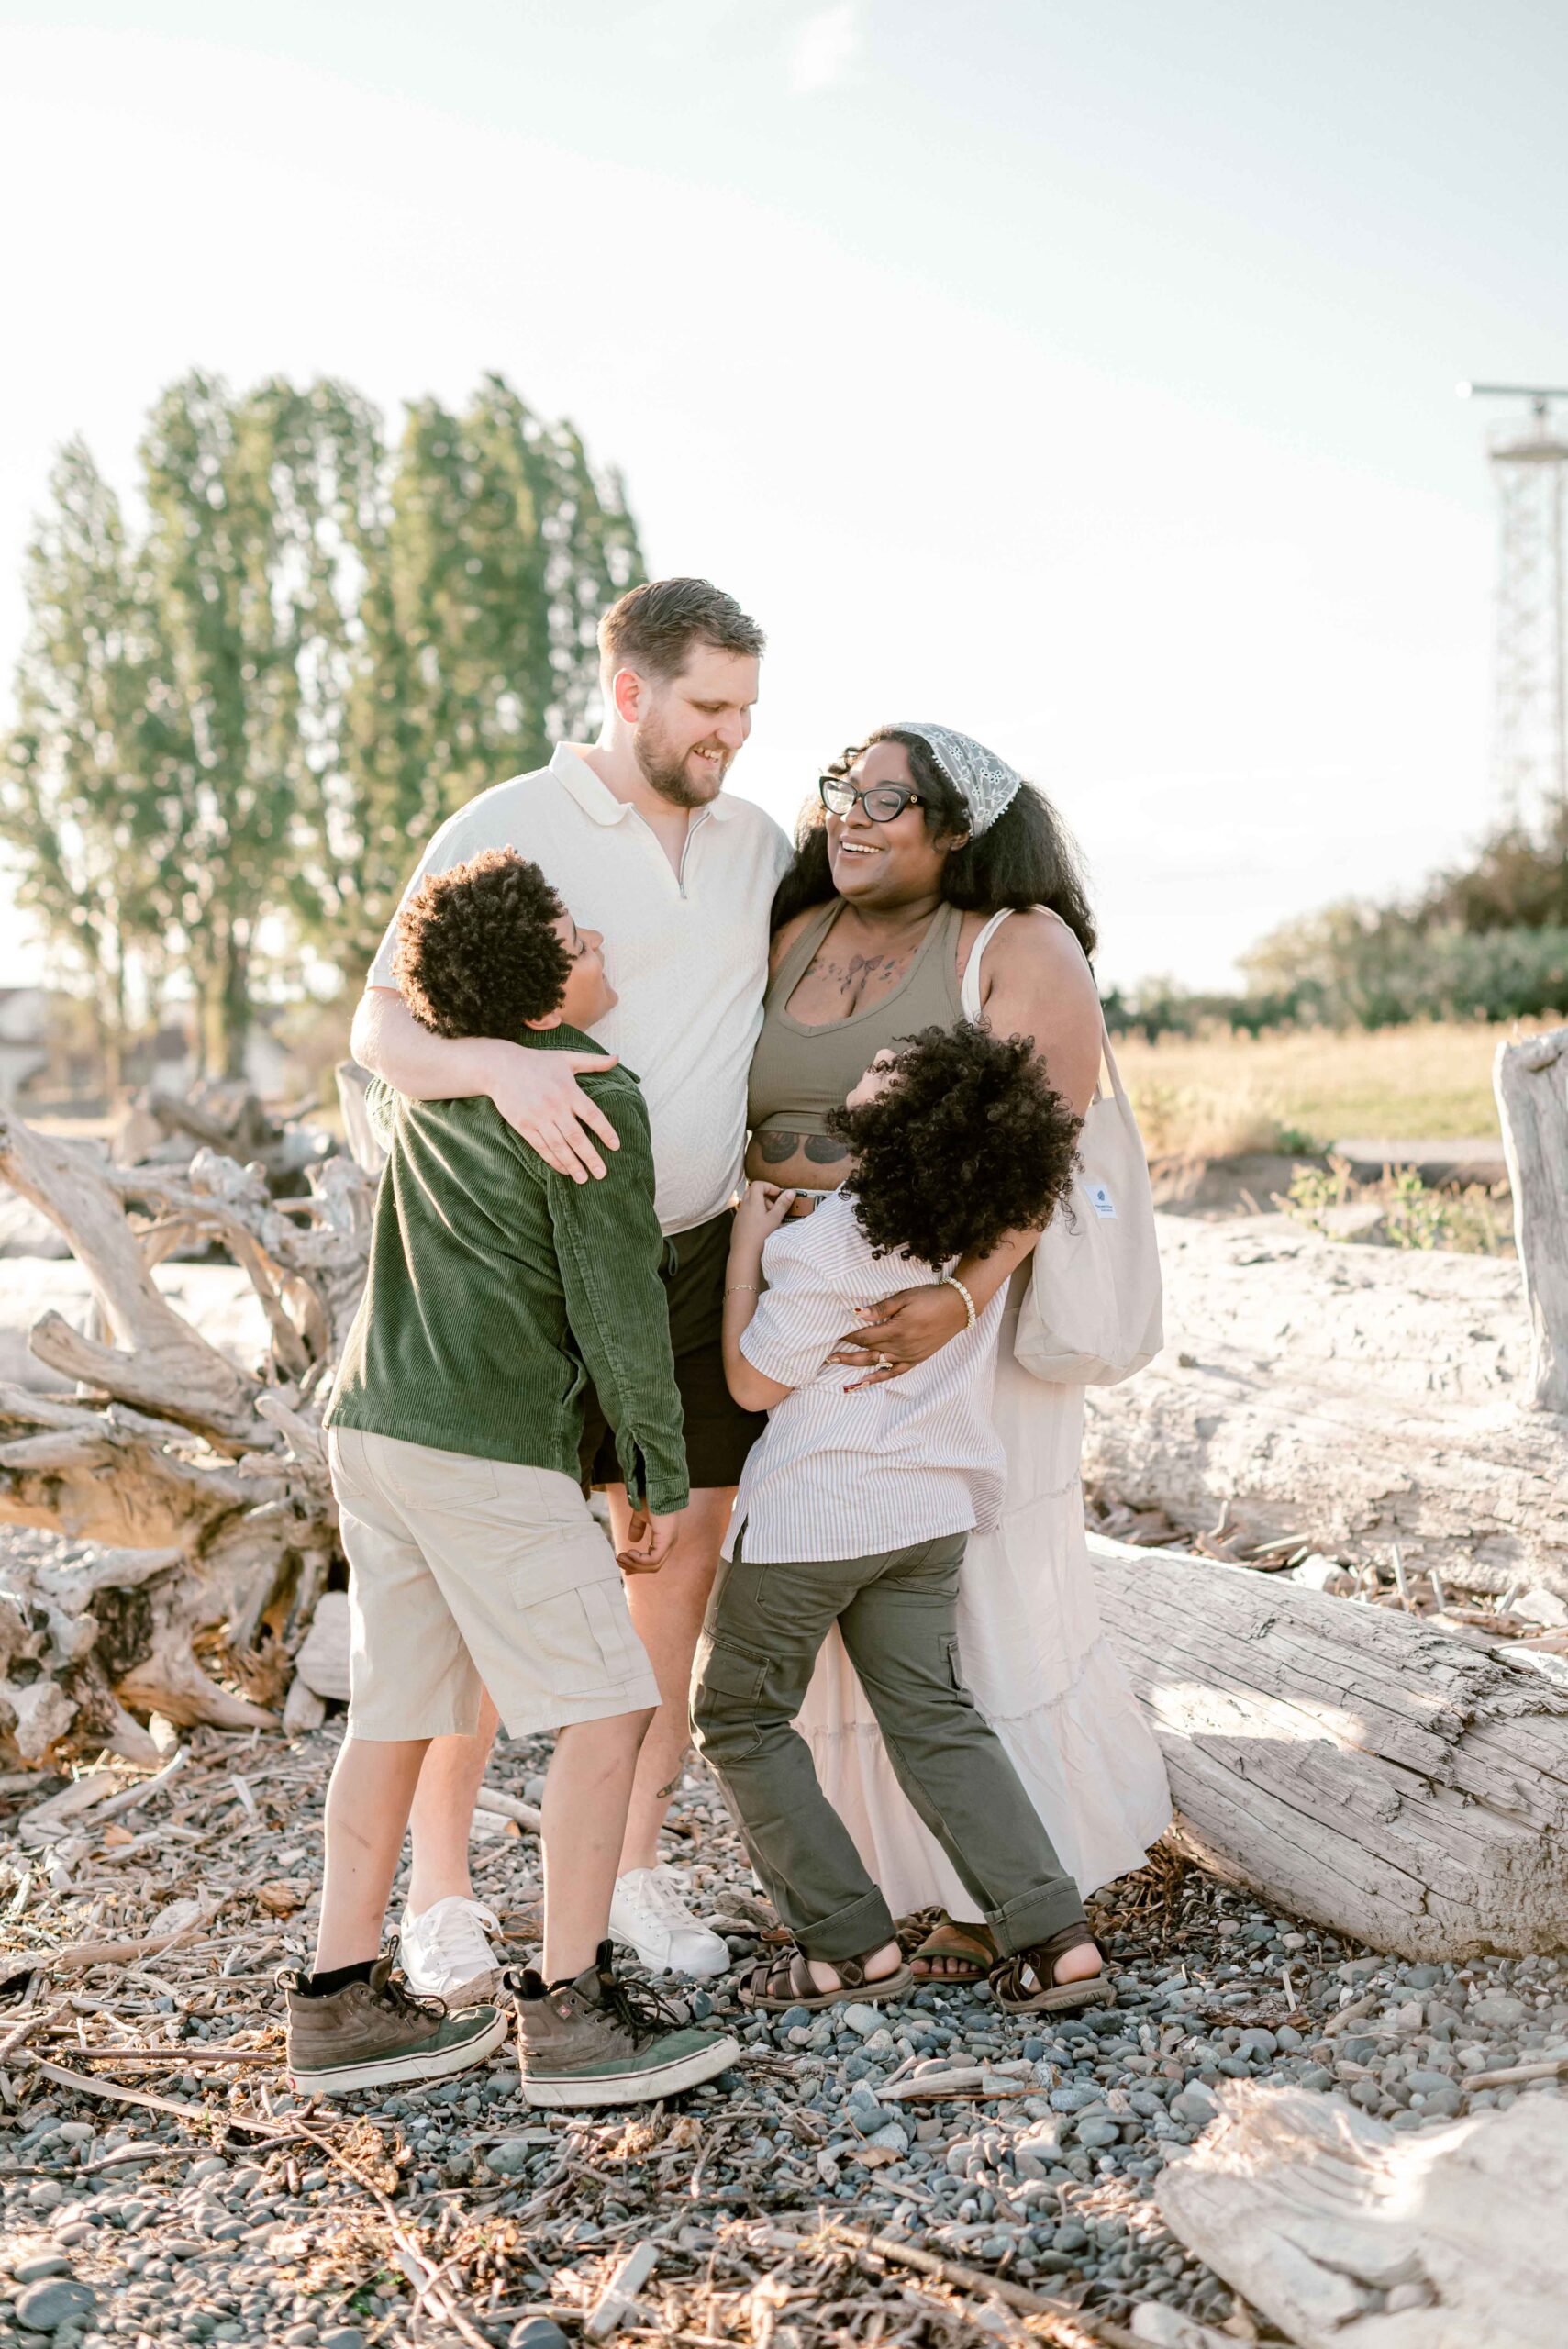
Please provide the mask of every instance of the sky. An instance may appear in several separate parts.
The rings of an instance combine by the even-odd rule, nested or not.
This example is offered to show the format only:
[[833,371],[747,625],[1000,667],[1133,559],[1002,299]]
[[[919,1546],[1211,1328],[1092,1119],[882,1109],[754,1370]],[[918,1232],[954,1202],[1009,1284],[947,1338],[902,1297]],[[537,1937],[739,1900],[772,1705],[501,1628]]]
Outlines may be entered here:
[[[491,368],[624,473],[651,572],[706,573],[737,594],[771,638],[756,728],[731,785],[790,821],[824,759],[887,718],[926,717],[979,736],[1049,792],[1086,850],[1102,936],[1101,981],[1233,985],[1237,957],[1271,927],[1340,896],[1407,891],[1475,840],[1496,813],[1488,774],[1495,522],[1480,408],[1454,398],[1461,378],[1568,382],[1568,13],[1545,0],[1323,0],[1291,11],[1233,0],[137,0],[136,7],[0,0],[0,195],[9,361],[0,395],[0,692],[21,639],[20,559],[55,448],[78,431],[127,490],[141,417],[162,385],[196,364],[243,386],[270,374],[345,376],[386,410],[427,392],[456,402]],[[0,905],[0,984],[38,973],[25,924]]]

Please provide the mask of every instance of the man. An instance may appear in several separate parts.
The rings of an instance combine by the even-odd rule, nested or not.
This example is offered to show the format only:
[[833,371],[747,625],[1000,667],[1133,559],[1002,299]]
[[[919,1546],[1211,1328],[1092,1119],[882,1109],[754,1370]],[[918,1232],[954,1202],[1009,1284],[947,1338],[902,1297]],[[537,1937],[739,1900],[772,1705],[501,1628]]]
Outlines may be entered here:
[[[551,1167],[581,1183],[602,1177],[614,1126],[575,1079],[622,1056],[641,1081],[651,1129],[658,1219],[667,1238],[670,1316],[692,1494],[674,1549],[661,1571],[628,1585],[633,1620],[656,1674],[662,1702],[641,1749],[611,1916],[611,1931],[649,1965],[701,1978],[728,1965],[727,1946],[692,1917],[657,1852],[657,1836],[685,1756],[691,1666],[741,1464],[762,1420],[733,1404],[724,1379],[719,1331],[732,1199],[741,1168],[748,1068],[761,1022],[772,896],[790,854],[785,836],[759,807],[722,795],[726,774],[749,734],[764,637],[734,600],[702,579],[670,579],[631,590],[602,619],[599,634],[606,716],[595,746],[559,745],[549,766],[485,791],[436,833],[409,886],[490,848],[514,848],[535,861],[582,924],[606,932],[618,1008],[593,1030],[605,1056],[532,1052],[506,1040],[436,1038],[411,1018],[394,984],[396,922],[388,929],[354,1022],[352,1050],[361,1064],[415,1100],[484,1096]],[[486,1698],[476,1736],[435,1739],[421,1771],[413,1810],[414,1865],[401,1930],[402,1961],[414,1987],[456,2004],[484,1998],[495,1981],[495,1920],[473,1899],[467,1862],[469,1827],[496,1720]],[[595,1479],[606,1485],[617,1551],[628,1548],[631,1516],[600,1413],[589,1405]]]

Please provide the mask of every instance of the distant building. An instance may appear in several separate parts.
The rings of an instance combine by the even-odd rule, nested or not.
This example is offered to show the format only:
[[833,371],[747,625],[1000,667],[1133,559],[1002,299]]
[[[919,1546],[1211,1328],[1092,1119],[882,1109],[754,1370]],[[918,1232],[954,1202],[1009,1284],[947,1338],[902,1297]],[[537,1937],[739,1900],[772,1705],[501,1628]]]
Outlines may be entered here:
[[48,991],[40,987],[13,986],[0,988],[0,1104],[11,1104],[22,1085],[47,1066],[50,1055],[46,1035],[50,998]]

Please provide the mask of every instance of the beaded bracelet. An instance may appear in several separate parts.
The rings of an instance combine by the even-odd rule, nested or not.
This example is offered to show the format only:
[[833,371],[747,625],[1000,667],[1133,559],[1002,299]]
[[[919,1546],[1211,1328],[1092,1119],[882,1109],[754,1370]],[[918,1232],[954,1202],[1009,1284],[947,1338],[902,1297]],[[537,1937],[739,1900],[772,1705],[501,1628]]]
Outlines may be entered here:
[[955,1289],[962,1297],[966,1309],[968,1328],[973,1328],[976,1319],[976,1308],[973,1297],[964,1283],[954,1275],[945,1275],[939,1285],[947,1286]]

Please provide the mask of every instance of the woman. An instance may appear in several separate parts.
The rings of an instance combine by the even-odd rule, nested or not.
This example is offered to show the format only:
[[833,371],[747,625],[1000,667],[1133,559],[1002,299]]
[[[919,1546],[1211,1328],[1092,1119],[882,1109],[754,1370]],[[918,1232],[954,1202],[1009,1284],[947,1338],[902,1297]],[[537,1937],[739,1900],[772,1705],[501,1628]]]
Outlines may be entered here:
[[[920,1029],[977,1012],[999,1033],[1032,1036],[1054,1087],[1080,1115],[1093,1097],[1101,1062],[1101,1012],[1087,959],[1095,937],[1071,847],[1046,798],[972,739],[924,722],[883,728],[828,772],[776,899],[770,988],[751,1074],[749,1175],[788,1189],[831,1189],[845,1169],[827,1117],[879,1050]],[[961,1585],[959,1620],[964,1674],[1083,1894],[1139,1865],[1171,1817],[1162,1762],[1100,1627],[1086,1549],[1079,1476],[1084,1390],[1041,1385],[1016,1364],[1012,1344],[1033,1235],[1020,1234],[954,1268],[977,1311],[1014,1275],[1001,1330],[994,1413],[1008,1460],[1008,1493],[998,1530],[971,1542]],[[926,1978],[971,1981],[988,1973],[996,1953],[954,1869],[905,1801],[842,1644],[834,1634],[824,1650],[799,1720],[821,1783],[897,1913],[940,1911],[913,1961]],[[868,1382],[896,1375],[966,1328],[969,1306],[956,1286],[903,1292],[837,1356]]]

